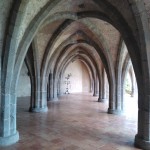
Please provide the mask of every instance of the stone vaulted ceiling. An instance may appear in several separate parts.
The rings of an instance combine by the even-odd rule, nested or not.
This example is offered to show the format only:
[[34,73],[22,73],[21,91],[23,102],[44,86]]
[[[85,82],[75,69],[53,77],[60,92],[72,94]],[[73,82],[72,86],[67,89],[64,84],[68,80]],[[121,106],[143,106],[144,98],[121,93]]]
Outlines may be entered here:
[[[149,103],[150,99],[150,55],[149,51],[150,47],[150,0],[13,0],[0,0],[0,50],[1,58],[0,73],[1,83],[1,113],[0,145],[5,145],[14,143],[20,139],[16,127],[16,105],[17,99],[16,94],[19,75],[25,60],[30,75],[31,83],[31,103],[30,111],[39,112],[48,110],[47,104],[48,92],[53,100],[58,97],[58,89],[60,88],[61,78],[65,68],[69,63],[78,59],[86,63],[94,83],[94,93],[96,93],[99,81],[99,89],[103,89],[102,84],[102,73],[106,72],[109,84],[109,104],[108,113],[117,114],[122,111],[123,101],[123,84],[126,72],[132,60],[132,62],[138,86],[138,106],[139,110],[138,121],[138,132],[135,138],[135,145],[143,149],[150,150],[150,107]],[[101,100],[102,90],[99,90],[99,98]],[[50,89],[47,88],[50,84]]]
[[[38,51],[39,55],[39,61],[42,62],[46,47],[49,41],[55,36],[57,36],[57,37],[54,41],[54,45],[50,51],[54,52],[57,47],[66,40],[73,34],[74,34],[80,30],[88,34],[91,39],[96,39],[100,40],[97,42],[101,43],[101,39],[105,45],[104,46],[108,48],[109,53],[113,62],[114,67],[115,66],[117,54],[121,37],[119,31],[116,29],[110,24],[109,23],[102,20],[92,18],[88,17],[90,18],[79,19],[78,21],[69,20],[65,19],[60,19],[51,23],[47,23],[41,27],[35,37],[34,41],[36,41]],[[89,3],[81,4],[80,4],[73,2],[73,5],[64,9],[72,9],[69,7],[73,7],[72,12],[81,10],[83,6],[84,11],[86,9],[87,11],[93,8],[95,8],[94,4],[91,4],[89,0]],[[56,10],[54,8],[54,11],[59,10],[56,6]],[[76,37],[78,40],[79,36],[80,35],[75,35],[78,37]],[[62,5],[61,11],[63,11],[63,7]],[[65,25],[65,22],[69,22],[67,23]],[[64,5],[65,1],[63,4]],[[70,4],[65,4],[68,5]],[[72,6],[75,5],[74,7]],[[99,56],[94,56],[97,57]]]

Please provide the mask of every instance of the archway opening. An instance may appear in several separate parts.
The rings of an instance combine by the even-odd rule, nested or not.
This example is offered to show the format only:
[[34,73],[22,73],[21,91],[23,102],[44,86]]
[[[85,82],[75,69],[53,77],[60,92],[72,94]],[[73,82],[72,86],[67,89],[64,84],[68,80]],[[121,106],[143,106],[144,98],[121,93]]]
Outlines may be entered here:
[[28,111],[29,110],[31,95],[31,85],[30,74],[26,65],[25,62],[24,62],[22,66],[22,67],[19,78],[17,88],[17,106],[18,104],[17,108],[19,108],[18,112],[21,109],[25,111]]
[[[92,9],[94,13],[92,13],[88,10],[88,6],[87,9],[88,11],[84,13],[84,11],[81,11],[77,9],[82,8],[84,8],[84,5],[78,5],[81,7],[77,8],[79,7],[76,5],[77,7],[74,11],[69,14],[67,13],[65,14],[62,9],[61,12],[63,12],[63,15],[60,15],[59,12],[56,14],[59,14],[58,19],[54,13],[54,16],[56,20],[62,18],[60,17],[64,17],[68,22],[69,18],[71,20],[78,20],[80,22],[79,20],[83,20],[82,21],[87,23],[88,20],[85,20],[90,18],[90,16],[98,18],[101,18],[111,23],[116,27],[118,27],[119,31],[121,32],[124,39],[129,48],[129,52],[130,52],[134,67],[136,74],[137,79],[139,87],[144,87],[143,89],[141,88],[139,95],[141,96],[140,98],[140,102],[141,100],[143,95],[145,96],[144,103],[143,100],[139,106],[141,110],[138,112],[142,114],[145,110],[147,110],[148,109],[144,108],[146,105],[147,99],[146,94],[148,93],[145,88],[143,84],[141,84],[148,80],[146,79],[142,80],[143,78],[143,74],[145,75],[147,73],[148,75],[148,71],[145,70],[144,73],[141,71],[143,71],[143,67],[145,63],[140,61],[142,60],[144,60],[140,58],[146,58],[144,57],[143,56],[145,56],[144,50],[147,48],[145,48],[146,46],[144,44],[143,53],[142,57],[140,56],[140,49],[142,46],[141,47],[138,45],[139,41],[141,38],[140,36],[138,37],[137,35],[140,35],[139,33],[141,30],[139,31],[138,26],[135,22],[135,24],[132,24],[137,26],[136,30],[133,30],[132,26],[131,24],[134,23],[135,19],[132,19],[133,22],[129,23],[131,22],[127,19],[131,17],[125,17],[123,14],[123,12],[120,13],[119,10],[121,9],[117,9],[115,6],[108,2],[102,2],[94,0],[95,4],[98,4],[99,7],[93,7]],[[31,40],[32,42],[33,37],[36,33],[36,32],[41,24],[44,22],[44,18],[47,18],[49,19],[53,17],[52,16],[51,14],[50,18],[48,18],[48,17],[47,12],[50,12],[51,8],[53,8],[55,9],[55,4],[49,7],[48,5],[52,4],[48,2],[46,7],[40,10],[38,15],[31,21],[31,25],[30,22],[28,28],[27,26],[27,31],[25,28],[25,34],[22,34],[23,36],[22,41],[19,43],[16,42],[16,40],[15,38],[11,40],[11,37],[18,37],[13,35],[20,35],[18,32],[17,34],[17,30],[15,30],[17,27],[13,30],[12,26],[10,32],[10,39],[8,43],[9,44],[6,49],[7,50],[8,49],[9,56],[10,55],[13,53],[9,53],[13,51],[12,49],[14,49],[14,53],[15,54],[11,57],[11,56],[7,57],[7,53],[7,51],[6,51],[6,61],[4,63],[4,67],[2,68],[5,68],[5,63],[6,65],[7,66],[8,65],[7,69],[8,70],[4,73],[4,77],[6,74],[6,78],[10,71],[11,73],[13,68],[14,70],[14,74],[10,76],[12,77],[7,79],[6,80],[6,87],[4,86],[5,89],[10,89],[12,88],[16,85],[19,74],[20,68],[24,59],[21,59],[25,57],[25,54],[27,50],[28,45],[30,45]],[[116,71],[112,70],[116,67],[111,66],[112,61],[107,62],[107,57],[108,59],[109,55],[107,55],[107,53],[100,51],[99,50],[99,54],[102,54],[103,57],[102,58],[104,63],[106,67],[107,73],[108,71],[108,76],[110,76],[112,77],[109,77],[110,89],[112,89],[111,91],[109,107],[109,112],[114,113],[115,113],[117,108],[115,107],[118,106],[120,104],[120,100],[117,104],[115,104],[116,94],[113,93],[117,92],[115,90],[115,84],[114,79],[115,77],[114,72]],[[103,50],[103,47],[107,52],[111,52],[106,50],[108,50],[109,49],[105,49],[103,46],[104,43],[101,45],[99,41],[96,37],[94,40],[90,40],[90,38],[88,38],[92,36],[86,36],[86,38],[78,39],[78,37],[77,36],[77,40],[72,40],[74,41],[65,46],[71,45],[75,43],[79,43],[83,42],[84,44],[87,43],[91,46],[98,50],[102,48]],[[8,115],[9,117],[7,119],[9,125],[8,126],[9,131],[11,130],[12,132],[12,127],[14,132],[16,132],[15,119],[12,119],[14,117],[15,118],[15,103],[13,106],[11,103],[9,104],[10,110],[14,110],[14,112],[13,117],[10,115]],[[38,99],[38,106],[37,104],[38,110],[40,105],[40,110],[47,107],[46,102],[46,98],[44,94],[46,93],[46,90],[43,88],[37,91],[43,94],[40,98],[43,100]],[[145,134],[144,130],[146,125],[146,127],[149,125],[145,124],[144,125],[140,125],[139,128],[141,127],[143,129],[139,130],[138,136],[143,138],[144,139],[148,139],[149,141],[149,135]],[[12,103],[14,96],[15,95],[13,89],[11,93],[10,91],[12,90],[9,90],[8,94],[13,94],[12,95],[11,98],[9,98]],[[148,119],[146,111],[143,115],[140,115],[141,118],[138,120],[143,120],[142,117],[143,116]],[[7,91],[5,96],[5,91],[3,97],[5,98],[4,103],[7,99],[7,96],[10,96],[10,95],[7,95]],[[15,19],[13,23],[13,24],[20,26],[18,25],[21,25]],[[90,29],[94,29],[93,25],[92,28],[90,23],[89,27]],[[44,76],[43,79],[43,81],[45,81],[47,76]],[[7,58],[9,58],[9,57],[12,59],[9,59],[9,60],[7,65],[7,61]],[[13,61],[12,66],[10,60],[14,60]],[[3,119],[3,124],[5,124],[5,119]],[[16,47],[19,47],[19,50],[18,51]],[[67,7],[69,11],[66,12],[68,12],[70,11],[68,7]],[[59,32],[57,29],[56,33]],[[8,85],[9,88],[7,88],[7,83]],[[102,10],[100,9],[98,9],[102,7]],[[28,33],[29,31],[33,31],[29,33]],[[8,84],[9,82],[13,82],[9,84]],[[46,60],[49,61],[49,58]],[[129,3],[129,7],[131,6]],[[97,8],[96,11],[95,10],[95,8]],[[96,12],[97,10],[100,12]],[[13,19],[16,17],[12,17]],[[142,35],[146,35],[145,34],[141,34]],[[15,45],[15,41],[17,44]],[[48,72],[46,69],[44,70]],[[40,71],[40,75],[42,74]],[[41,79],[39,82],[41,83]],[[10,129],[9,127],[11,126],[12,126]],[[103,10],[103,8],[104,8],[106,9]],[[136,40],[136,35],[137,37],[137,39]],[[99,40],[103,41],[102,39]],[[17,9],[14,10],[17,11]],[[66,16],[66,17],[63,16],[67,15]],[[16,22],[16,24],[15,24],[15,20]],[[23,24],[22,21],[21,24]],[[18,46],[17,43],[18,44],[20,45]],[[44,54],[47,55],[47,54],[48,53]],[[95,92],[94,96],[96,94]],[[7,106],[6,104],[5,108]],[[10,135],[10,133],[7,134]],[[21,18],[19,15],[18,16]],[[16,18],[18,19],[17,16]],[[76,26],[79,27],[81,26]],[[97,33],[97,28],[96,31]],[[84,36],[85,38],[85,33]],[[94,37],[93,35],[92,38]],[[51,42],[53,41],[52,39]],[[10,48],[11,46],[11,49],[9,49]],[[48,67],[48,62],[47,65]],[[55,89],[55,84],[54,87]],[[93,6],[95,6],[94,4]],[[57,9],[56,10],[57,13]],[[128,10],[127,8],[126,10]],[[70,18],[69,16],[70,14]],[[24,18],[26,18],[25,16]],[[52,21],[54,20],[50,20]],[[13,40],[14,42],[12,42]],[[40,68],[39,70],[41,70]],[[146,122],[145,120],[144,122]],[[139,138],[138,140],[140,140]],[[127,4],[128,6],[128,3]],[[56,7],[57,8],[57,5]],[[27,35],[28,34],[30,35]],[[29,38],[30,37],[32,38]],[[30,44],[27,44],[28,43]],[[55,51],[55,48],[54,49]],[[114,61],[113,62],[114,64]],[[11,85],[11,88],[10,87]]]
[[133,68],[131,63],[130,63],[127,69],[126,75],[125,76],[123,88],[124,88],[123,93],[123,109],[126,116],[132,119],[136,122],[137,122],[138,118],[138,93],[137,84]]

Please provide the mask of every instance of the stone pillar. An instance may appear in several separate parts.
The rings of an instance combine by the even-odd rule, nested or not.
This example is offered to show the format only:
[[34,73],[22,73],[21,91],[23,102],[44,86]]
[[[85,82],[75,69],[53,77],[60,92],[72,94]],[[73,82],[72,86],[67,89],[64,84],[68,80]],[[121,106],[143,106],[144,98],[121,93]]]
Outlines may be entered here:
[[[150,95],[145,96],[139,95],[138,96],[138,105],[139,103],[138,108],[139,106],[138,115],[138,132],[136,136],[135,137],[135,146],[141,148],[145,150],[149,150],[150,148],[150,106],[149,108],[150,104]],[[144,105],[145,102],[145,107]]]
[[35,106],[35,78],[30,76],[31,86],[31,94],[30,103],[29,112],[32,112],[32,108],[36,107]]
[[109,81],[109,104],[108,113],[110,114],[114,114],[118,115],[122,113],[123,112],[118,111],[116,105],[116,82],[114,78],[110,79],[108,79]]
[[124,107],[124,101],[125,89],[124,81],[126,80],[124,80],[125,78],[126,77],[123,78],[122,76],[121,89],[121,97],[122,105],[121,106],[123,111]]
[[103,102],[102,99],[102,93],[101,84],[102,84],[99,80],[99,95],[98,102]]
[[50,74],[48,78],[47,91],[47,101],[51,100],[50,99]]
[[100,87],[100,80],[97,75],[96,80],[96,95],[99,96],[99,92],[100,93],[102,92],[98,90],[102,89]]
[[98,77],[96,75],[96,80],[94,80],[94,92],[93,96],[98,96],[99,92],[99,84]]
[[1,93],[1,106],[0,111],[1,115],[0,120],[0,146],[5,146],[10,145],[17,142],[19,139],[19,134],[17,130],[16,129],[16,95],[14,94],[7,94]]
[[106,73],[104,69],[103,68],[102,77],[101,83],[99,89],[100,87],[101,94],[101,98],[100,96],[98,102],[105,102],[106,100]]
[[53,73],[50,73],[50,99],[48,100],[53,101],[58,100],[57,91],[57,84],[56,86],[57,82],[56,84],[55,79]]
[[50,88],[49,77],[48,77],[47,90],[47,101],[49,101],[50,93]]
[[58,99],[58,95],[57,86],[58,80],[56,76],[54,78],[54,86],[53,97],[53,101],[57,101]]
[[92,93],[93,91],[93,80],[91,76],[90,77],[90,91],[88,92]]
[[102,91],[102,99],[104,102],[107,98],[106,97],[106,72],[104,70],[103,75],[103,79],[102,86],[103,84]]
[[[30,111],[33,112],[44,112],[48,111],[47,105],[46,100],[47,102],[47,92],[45,87],[45,89],[41,89],[41,84],[42,86],[41,81],[41,77],[39,76],[37,77],[35,77],[36,84],[35,91],[35,100],[34,98],[35,102],[34,101],[35,105],[30,108]],[[46,78],[43,78],[43,82],[45,83],[47,82],[45,82]]]
[[45,112],[48,111],[47,102],[47,89],[43,89],[43,91],[41,88],[41,95],[40,93],[41,97],[40,106],[41,111]]
[[116,111],[117,109],[118,113],[122,113],[123,108],[122,107],[122,101],[121,96],[122,98],[121,93],[121,85],[122,87],[121,83],[122,85],[121,80],[121,73],[118,73],[116,81]]
[[57,80],[59,80],[57,84],[57,96],[61,95],[60,94],[60,79]]
[[62,86],[63,84],[63,80],[62,75],[60,75],[59,88],[59,96],[62,96],[63,94]]
[[53,80],[53,74],[51,72],[49,76],[50,88],[50,98],[49,99],[50,101],[53,100],[53,83],[54,85]]

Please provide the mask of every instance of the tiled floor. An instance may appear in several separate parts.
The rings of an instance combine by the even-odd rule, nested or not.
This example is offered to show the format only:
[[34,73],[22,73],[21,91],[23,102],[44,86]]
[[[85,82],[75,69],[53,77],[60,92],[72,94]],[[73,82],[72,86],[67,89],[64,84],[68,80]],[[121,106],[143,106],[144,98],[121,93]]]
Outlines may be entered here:
[[128,96],[126,102],[129,103],[132,111],[125,110],[125,114],[121,116],[107,114],[108,103],[100,103],[96,102],[97,98],[91,96],[91,95],[83,93],[85,94],[76,94],[67,96],[63,96],[58,102],[48,102],[49,111],[46,113],[30,113],[27,111],[29,106],[29,101],[26,99],[18,101],[18,108],[17,119],[18,128],[20,135],[20,140],[18,143],[6,148],[0,148],[0,150],[138,150],[133,146],[134,138],[136,133],[137,123],[137,107],[135,101]]

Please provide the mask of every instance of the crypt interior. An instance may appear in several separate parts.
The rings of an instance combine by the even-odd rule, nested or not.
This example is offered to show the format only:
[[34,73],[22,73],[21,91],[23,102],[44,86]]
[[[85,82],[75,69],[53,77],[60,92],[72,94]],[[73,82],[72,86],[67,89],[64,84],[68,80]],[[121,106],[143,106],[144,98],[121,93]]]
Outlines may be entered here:
[[1,91],[0,102],[0,150],[75,150],[137,150],[139,149],[150,150],[150,0],[0,0],[0,52],[1,56],[0,71],[1,71],[0,78]]

